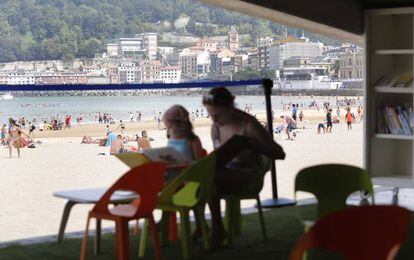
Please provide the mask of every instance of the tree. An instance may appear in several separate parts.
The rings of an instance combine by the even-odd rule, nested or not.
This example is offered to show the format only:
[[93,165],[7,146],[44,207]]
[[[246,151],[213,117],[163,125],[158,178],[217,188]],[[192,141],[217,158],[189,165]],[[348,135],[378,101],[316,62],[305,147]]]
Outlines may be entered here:
[[258,71],[252,69],[252,68],[249,67],[244,70],[240,71],[239,71],[233,74],[233,80],[248,80],[257,79],[261,78],[261,73]]

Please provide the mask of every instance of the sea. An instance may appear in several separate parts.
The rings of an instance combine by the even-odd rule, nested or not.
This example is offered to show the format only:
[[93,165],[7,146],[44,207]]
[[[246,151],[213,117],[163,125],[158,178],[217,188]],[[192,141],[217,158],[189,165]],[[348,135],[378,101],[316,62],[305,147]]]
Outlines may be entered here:
[[[183,105],[190,113],[197,112],[206,116],[206,112],[202,105],[202,96],[160,96],[154,95],[152,96],[36,96],[24,96],[14,97],[10,100],[0,99],[0,123],[7,123],[9,118],[11,117],[17,120],[22,117],[29,121],[34,119],[38,122],[45,121],[49,121],[52,116],[58,116],[63,119],[65,115],[71,115],[74,121],[81,114],[83,118],[82,123],[88,124],[96,122],[96,113],[109,113],[116,121],[121,120],[129,120],[129,113],[133,113],[135,119],[138,111],[141,112],[142,119],[153,119],[161,114],[171,106],[177,104]],[[272,110],[282,110],[283,104],[296,103],[301,107],[305,107],[312,102],[316,102],[321,107],[323,107],[323,103],[328,101],[335,103],[334,97],[327,97],[315,99],[311,97],[291,96],[273,96],[272,99]],[[252,113],[261,113],[265,112],[265,99],[263,95],[251,96],[247,96],[241,95],[236,97],[235,102],[237,107],[243,110],[247,107]]]

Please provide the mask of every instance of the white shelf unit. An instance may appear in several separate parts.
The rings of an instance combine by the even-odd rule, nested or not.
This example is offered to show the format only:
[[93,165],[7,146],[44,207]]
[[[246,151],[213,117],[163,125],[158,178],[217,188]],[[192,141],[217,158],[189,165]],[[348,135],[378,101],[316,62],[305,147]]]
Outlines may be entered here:
[[412,49],[384,49],[380,50],[376,50],[375,53],[379,55],[407,55],[414,54],[414,50]]
[[377,133],[373,136],[376,138],[381,139],[387,139],[404,140],[414,140],[414,136],[412,135],[405,135],[387,134],[383,134]]
[[413,88],[411,87],[404,88],[398,87],[384,87],[380,86],[382,87],[375,87],[375,92],[380,93],[396,93],[405,94],[403,93],[409,94],[413,93]]
[[413,72],[414,48],[413,44],[414,28],[414,8],[400,8],[394,9],[369,10],[364,14],[366,31],[365,40],[365,67],[366,91],[365,95],[366,107],[365,136],[365,165],[375,184],[392,187],[414,187],[414,162],[413,158],[414,144],[414,135],[398,135],[381,133],[381,126],[383,122],[381,111],[384,106],[393,105],[404,105],[407,109],[414,106],[413,101],[414,92],[413,87],[399,88],[375,85],[382,77],[396,75],[400,72]]

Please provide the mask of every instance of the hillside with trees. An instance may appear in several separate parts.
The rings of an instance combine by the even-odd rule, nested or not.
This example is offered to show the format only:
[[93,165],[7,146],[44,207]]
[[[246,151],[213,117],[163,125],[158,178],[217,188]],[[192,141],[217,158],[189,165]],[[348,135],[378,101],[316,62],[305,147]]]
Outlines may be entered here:
[[[131,37],[138,33],[145,32],[175,32],[186,35],[206,36],[226,35],[231,25],[236,25],[240,34],[251,34],[251,41],[243,44],[252,44],[254,38],[265,36],[280,37],[287,30],[292,35],[300,36],[302,31],[263,20],[188,0],[2,0],[0,4],[0,62],[61,59],[68,60],[76,58],[91,58],[96,53],[105,51],[106,42],[121,37]],[[337,44],[337,42],[316,35],[306,34],[311,38],[321,40],[326,43]]]

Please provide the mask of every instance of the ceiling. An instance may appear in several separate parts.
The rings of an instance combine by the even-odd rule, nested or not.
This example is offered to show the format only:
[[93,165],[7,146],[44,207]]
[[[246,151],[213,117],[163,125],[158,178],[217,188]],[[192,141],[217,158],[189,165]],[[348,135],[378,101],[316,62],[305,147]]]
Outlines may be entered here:
[[199,0],[199,1],[231,10],[266,19],[278,23],[314,32],[329,37],[340,40],[353,42],[359,44],[363,44],[363,12],[367,9],[401,7],[414,6],[414,0]]

